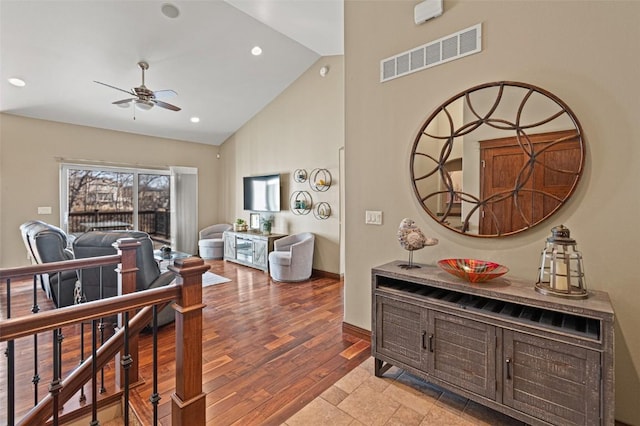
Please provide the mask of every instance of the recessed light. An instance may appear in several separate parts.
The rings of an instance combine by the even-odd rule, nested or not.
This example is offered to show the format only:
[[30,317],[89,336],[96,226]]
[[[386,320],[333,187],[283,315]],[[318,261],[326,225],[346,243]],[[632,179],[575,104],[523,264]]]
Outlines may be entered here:
[[171,19],[174,19],[178,17],[180,13],[179,9],[174,5],[169,3],[166,3],[161,6],[161,10],[163,14],[167,17]]
[[257,56],[261,55],[262,53],[262,49],[258,46],[254,46],[251,50],[252,55]]
[[9,78],[8,81],[11,84],[17,87],[24,87],[26,84],[24,80],[17,78]]
[[193,116],[195,117],[191,117],[190,120],[192,123],[196,123],[200,122],[200,119],[201,118]]

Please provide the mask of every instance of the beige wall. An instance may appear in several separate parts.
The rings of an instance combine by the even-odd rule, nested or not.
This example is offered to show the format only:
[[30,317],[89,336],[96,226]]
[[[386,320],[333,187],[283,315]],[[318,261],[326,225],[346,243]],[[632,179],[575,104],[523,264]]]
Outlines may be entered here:
[[[316,241],[313,268],[333,273],[340,273],[339,249],[340,245],[339,188],[339,149],[344,145],[344,73],[342,56],[322,57],[283,93],[254,117],[221,146],[221,161],[223,165],[221,203],[227,222],[238,218],[249,219],[249,212],[243,211],[242,198],[242,176],[276,173],[282,174],[282,211],[274,214],[275,221],[272,232],[290,234],[309,231],[315,233]],[[314,202],[326,201],[332,208],[332,215],[326,220],[317,220],[312,213],[305,215],[295,215],[289,209],[289,201],[292,191],[305,190],[311,194]],[[325,168],[331,172],[333,183],[327,192],[313,192],[307,183],[296,183],[293,178],[293,171],[300,168],[310,173],[314,168]],[[320,76],[319,69],[326,64],[330,69],[325,78]]]
[[[59,207],[59,180],[60,158],[112,163],[142,167],[188,166],[198,168],[199,204],[199,228],[218,221],[217,201],[218,195],[219,168],[215,158],[218,147],[138,135],[34,119],[5,114],[0,114],[0,230],[0,263],[2,267],[25,265],[29,263],[19,231],[19,224],[31,219],[38,219],[60,226]],[[37,206],[52,206],[52,215],[37,215]]]
[[[640,332],[640,297],[636,267],[640,263],[638,226],[635,220],[639,210],[640,159],[638,114],[640,63],[640,1],[444,1],[444,15],[419,26],[413,23],[414,1],[345,1],[346,224],[346,293],[345,322],[370,330],[370,268],[376,265],[408,256],[396,242],[395,232],[402,217],[414,218],[427,235],[439,238],[441,244],[415,252],[416,261],[430,263],[445,257],[472,257],[497,261],[510,267],[510,275],[535,280],[540,252],[552,226],[563,223],[570,228],[583,254],[589,288],[608,291],[616,311],[616,418],[640,426]],[[421,124],[438,104],[472,85],[499,80],[525,81],[546,89],[563,99],[579,118],[586,136],[587,160],[584,176],[572,200],[548,222],[520,235],[499,239],[482,239],[460,236],[437,225],[419,208],[410,186],[408,163],[411,144]],[[385,83],[379,83],[379,61],[478,23],[483,23],[483,52]],[[384,226],[365,226],[363,219],[366,208],[384,211]]]

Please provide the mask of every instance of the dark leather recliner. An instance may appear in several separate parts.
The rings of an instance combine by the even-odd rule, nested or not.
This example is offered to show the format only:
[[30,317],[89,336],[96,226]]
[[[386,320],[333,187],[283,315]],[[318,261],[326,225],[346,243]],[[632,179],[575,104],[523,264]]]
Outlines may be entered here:
[[[175,274],[169,271],[161,273],[159,266],[154,258],[152,241],[147,233],[138,231],[91,231],[78,236],[73,243],[73,251],[76,259],[117,254],[116,248],[112,245],[118,240],[124,238],[133,238],[141,243],[137,250],[136,257],[136,262],[138,270],[136,280],[136,291],[160,287],[170,284],[175,279]],[[118,277],[114,267],[92,268],[84,269],[79,273],[82,284],[82,290],[86,300],[91,301],[116,296],[118,292]],[[174,310],[169,306],[159,313],[158,324],[162,325],[172,321],[174,317]],[[102,269],[102,296],[100,290],[100,269]]]
[[[24,243],[34,263],[39,264],[70,260],[74,257],[72,252],[68,247],[68,237],[63,230],[53,225],[37,220],[32,220],[21,224],[20,229]],[[74,291],[77,279],[77,271],[64,271],[59,274],[57,273],[41,276],[41,287],[53,301],[56,307],[68,306],[74,304]]]

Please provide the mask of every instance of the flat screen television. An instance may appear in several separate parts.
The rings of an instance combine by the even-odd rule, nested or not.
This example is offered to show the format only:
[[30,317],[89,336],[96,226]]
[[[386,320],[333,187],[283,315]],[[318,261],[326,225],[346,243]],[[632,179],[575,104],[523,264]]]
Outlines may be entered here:
[[280,174],[269,175],[244,177],[243,180],[244,206],[244,210],[262,212],[275,212],[281,210],[280,193]]

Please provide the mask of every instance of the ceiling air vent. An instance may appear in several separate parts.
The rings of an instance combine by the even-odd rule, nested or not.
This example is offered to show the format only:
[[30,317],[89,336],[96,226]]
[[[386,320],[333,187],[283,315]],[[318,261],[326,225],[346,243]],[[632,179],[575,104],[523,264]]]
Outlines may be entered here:
[[381,83],[390,80],[438,65],[482,51],[481,42],[481,24],[478,24],[418,47],[382,60],[380,63],[380,69]]

